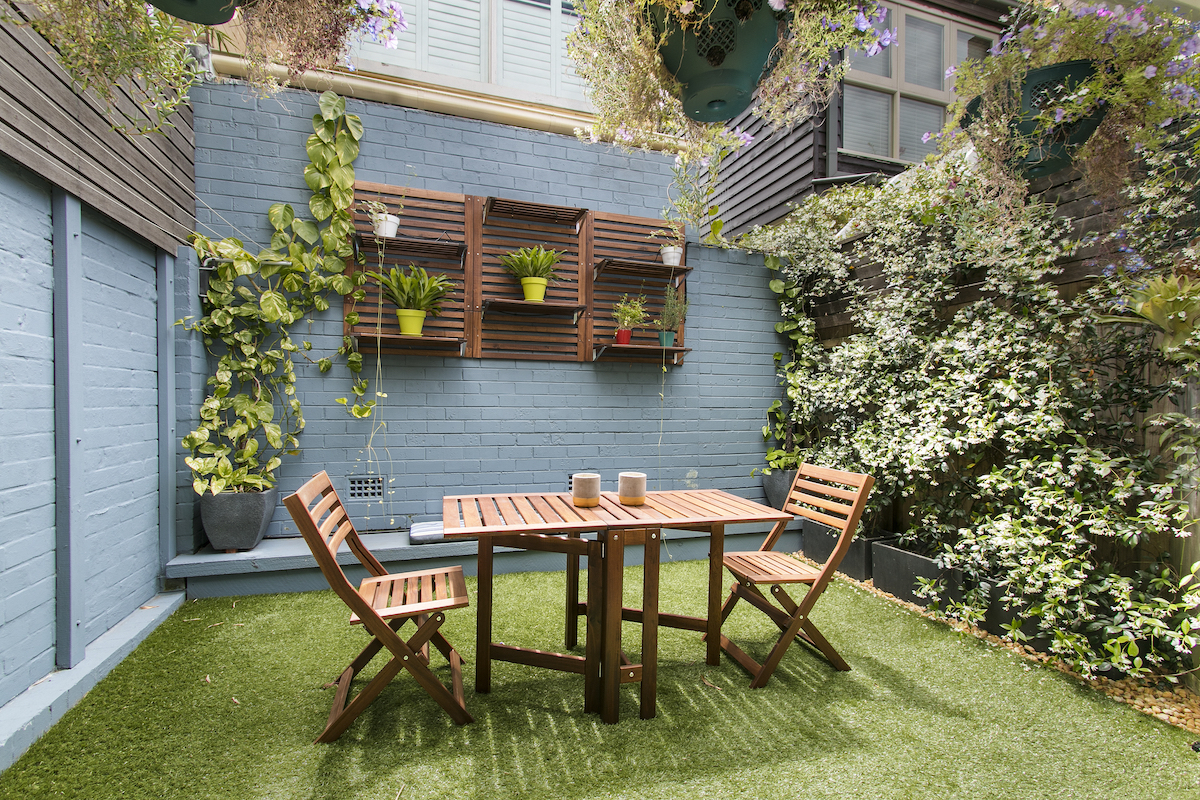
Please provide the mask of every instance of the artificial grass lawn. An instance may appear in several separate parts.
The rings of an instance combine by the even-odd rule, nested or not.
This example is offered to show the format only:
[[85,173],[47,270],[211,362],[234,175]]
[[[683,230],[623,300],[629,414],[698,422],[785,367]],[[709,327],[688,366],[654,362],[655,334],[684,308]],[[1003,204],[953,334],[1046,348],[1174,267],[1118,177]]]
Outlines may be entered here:
[[[638,720],[636,686],[622,688],[620,725],[609,726],[582,710],[582,677],[495,662],[492,694],[475,695],[471,663],[464,676],[473,724],[457,728],[404,672],[332,746],[311,743],[325,723],[333,691],[325,687],[363,646],[366,636],[345,624],[349,612],[331,592],[201,600],[185,604],[0,778],[1,798],[382,798],[835,798],[1094,798],[1098,800],[1200,798],[1200,757],[1190,749],[1191,735],[1116,703],[1069,678],[928,620],[841,581],[832,583],[813,618],[854,669],[840,674],[806,647],[794,644],[766,689],[750,691],[746,674],[724,656],[719,667],[706,666],[698,634],[666,629],[660,633],[659,711],[656,720]],[[543,573],[497,576],[495,637],[526,646],[561,649],[563,574]],[[692,562],[663,564],[662,609],[701,614],[706,566]],[[776,630],[758,613],[740,607],[725,630],[761,659]],[[452,613],[443,629],[470,662],[474,657],[474,613]],[[626,650],[636,659],[637,629],[626,627]],[[635,567],[625,577],[633,599],[640,574]],[[449,674],[435,650],[434,663],[443,679]]]

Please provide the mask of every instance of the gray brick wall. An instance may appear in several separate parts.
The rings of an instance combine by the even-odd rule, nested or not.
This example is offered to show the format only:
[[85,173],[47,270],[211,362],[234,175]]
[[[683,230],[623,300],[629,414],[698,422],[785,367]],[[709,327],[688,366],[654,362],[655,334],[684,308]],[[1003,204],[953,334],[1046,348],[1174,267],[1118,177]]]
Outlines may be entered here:
[[[353,420],[334,399],[349,394],[349,374],[340,366],[324,377],[313,366],[300,366],[300,393],[308,425],[301,439],[302,456],[285,458],[280,487],[287,493],[317,470],[327,469],[343,490],[348,476],[384,475],[388,491],[384,503],[354,505],[363,528],[386,528],[439,517],[441,496],[468,490],[563,488],[570,472],[598,469],[612,489],[621,470],[646,471],[652,488],[720,488],[761,500],[760,482],[749,471],[762,463],[761,425],[775,389],[773,355],[783,344],[772,328],[778,314],[759,258],[698,247],[690,245],[688,346],[694,349],[679,368],[604,362],[579,364],[385,355],[379,369],[386,394],[375,420]],[[492,195],[651,217],[660,215],[670,174],[668,159],[654,153],[626,153],[567,137],[353,100],[348,107],[363,118],[366,131],[355,173],[362,180],[486,196]],[[316,97],[292,91],[269,101],[256,100],[240,86],[208,85],[193,93],[197,136],[198,217],[201,229],[263,243],[269,238],[266,207],[281,200],[306,208],[304,141],[310,132]],[[305,335],[320,352],[337,349],[341,334],[341,307],[319,316]],[[280,509],[268,536],[292,533],[290,521]],[[375,376],[377,358],[367,355],[363,375]],[[181,504],[195,503],[195,494],[180,494]]]
[[0,155],[0,219],[7,223],[0,239],[0,706],[54,668],[55,514],[53,388],[53,296],[51,186]]
[[84,299],[84,364],[81,374],[85,425],[83,508],[84,530],[80,531],[87,556],[85,583],[85,641],[91,641],[136,609],[156,592],[158,569],[157,347],[155,250],[86,207],[83,216]]

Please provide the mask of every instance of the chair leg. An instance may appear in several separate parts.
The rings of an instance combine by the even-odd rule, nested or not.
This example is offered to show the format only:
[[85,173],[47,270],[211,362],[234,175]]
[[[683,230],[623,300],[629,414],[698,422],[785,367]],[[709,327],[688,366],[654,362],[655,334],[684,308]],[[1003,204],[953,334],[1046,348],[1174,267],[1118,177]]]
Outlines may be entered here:
[[393,657],[374,679],[365,687],[346,705],[350,685],[357,672],[348,667],[338,682],[338,689],[326,728],[314,742],[321,743],[334,742],[382,691],[399,672],[403,665],[398,657]]
[[[805,618],[798,637],[821,652],[831,664],[839,671],[847,671],[851,669],[849,665],[823,636],[809,618]],[[778,601],[791,616],[798,613],[799,607],[781,586],[776,585],[772,587],[772,592]],[[786,626],[781,626],[781,631]]]

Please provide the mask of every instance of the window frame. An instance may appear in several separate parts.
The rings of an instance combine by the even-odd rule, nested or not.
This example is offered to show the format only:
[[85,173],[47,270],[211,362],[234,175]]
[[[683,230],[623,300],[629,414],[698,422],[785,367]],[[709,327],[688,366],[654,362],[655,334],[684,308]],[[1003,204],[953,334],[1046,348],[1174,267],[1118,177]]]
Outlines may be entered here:
[[[889,46],[892,62],[891,78],[849,68],[842,84],[889,94],[891,98],[891,117],[889,121],[890,144],[888,155],[877,155],[841,147],[838,152],[866,159],[907,164],[916,163],[923,159],[914,160],[900,156],[900,107],[902,98],[939,105],[943,108],[943,124],[945,120],[945,111],[956,99],[953,89],[953,79],[943,79],[943,87],[941,91],[905,81],[905,41],[906,15],[943,25],[942,60],[942,71],[959,64],[956,57],[959,31],[986,38],[995,44],[1000,34],[999,29],[989,29],[985,24],[969,20],[951,13],[896,0],[880,3],[891,12],[891,25],[899,31],[898,41]],[[841,119],[842,127],[842,141],[845,141],[845,94],[843,90]]]

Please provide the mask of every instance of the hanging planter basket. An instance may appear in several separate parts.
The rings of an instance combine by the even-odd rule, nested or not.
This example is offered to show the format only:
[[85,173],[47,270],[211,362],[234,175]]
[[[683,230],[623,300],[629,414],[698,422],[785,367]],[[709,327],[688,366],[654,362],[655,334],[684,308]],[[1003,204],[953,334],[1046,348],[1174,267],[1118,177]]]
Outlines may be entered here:
[[164,12],[180,19],[204,25],[218,25],[229,21],[233,17],[237,7],[244,4],[245,0],[148,0],[152,5]]
[[[1013,132],[1015,136],[1034,140],[1029,152],[1014,166],[1025,179],[1035,179],[1061,171],[1071,165],[1074,150],[1088,140],[1102,122],[1107,108],[1100,106],[1089,116],[1050,127],[1039,132],[1038,115],[1075,91],[1078,86],[1095,74],[1095,64],[1087,60],[1075,60],[1027,71],[1021,90],[1018,118],[1013,124]],[[961,125],[965,131],[980,117],[981,96],[973,99],[966,107]]]
[[654,33],[666,32],[666,39],[658,51],[666,68],[683,86],[682,99],[684,112],[692,119],[701,122],[717,122],[729,120],[744,111],[751,103],[754,90],[777,42],[781,17],[764,0],[705,0],[697,6],[704,23],[686,30],[660,6],[652,6],[650,12]]

